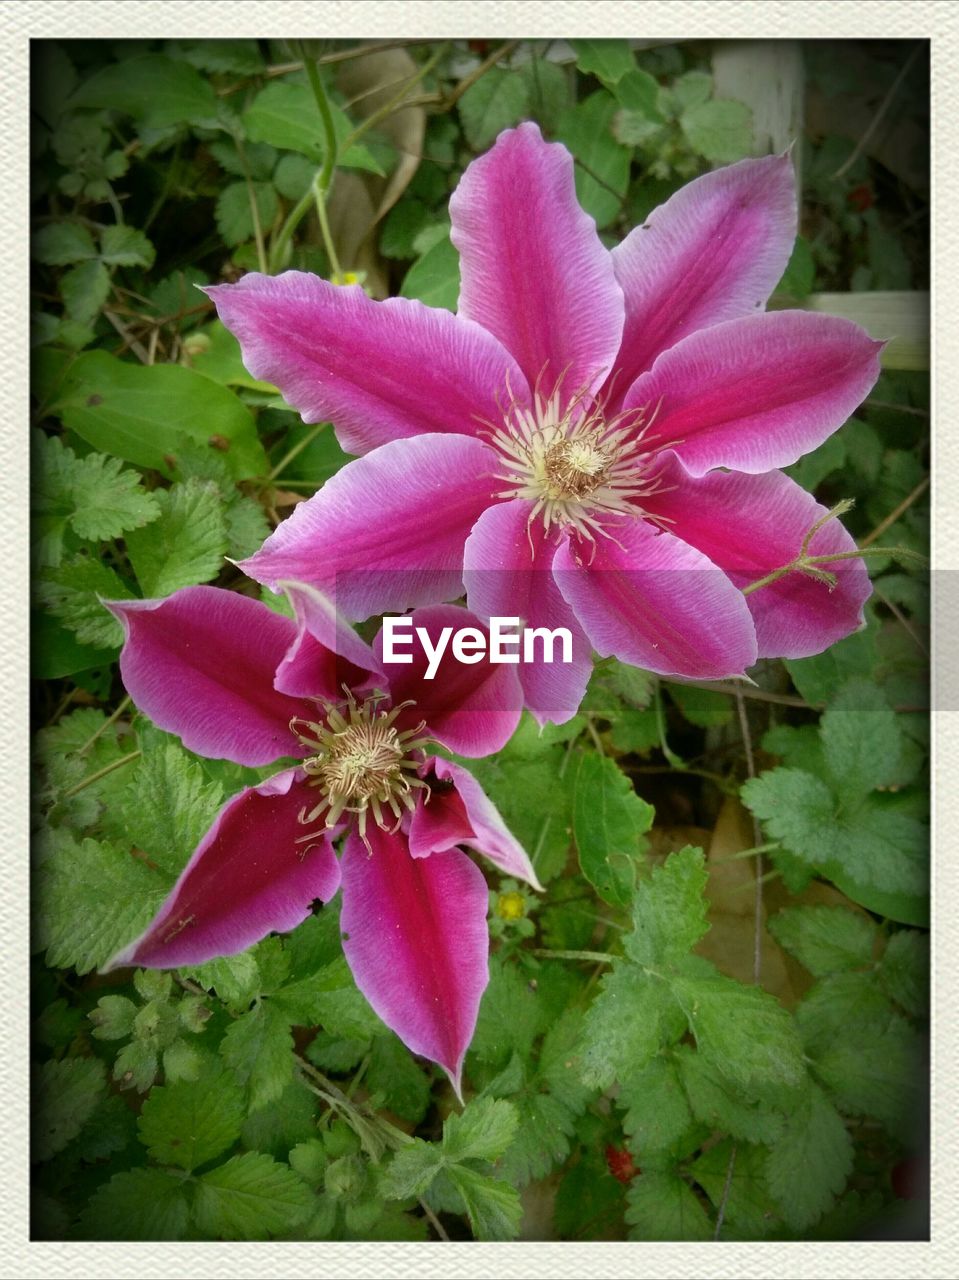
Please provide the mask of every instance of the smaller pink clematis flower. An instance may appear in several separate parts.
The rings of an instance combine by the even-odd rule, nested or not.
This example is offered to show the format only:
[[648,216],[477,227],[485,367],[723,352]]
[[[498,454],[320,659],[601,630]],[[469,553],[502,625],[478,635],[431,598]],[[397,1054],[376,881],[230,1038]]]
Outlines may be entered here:
[[[286,583],[296,621],[234,592],[203,586],[185,588],[165,599],[108,603],[127,633],[119,664],[126,688],[139,708],[196,753],[253,767],[296,756],[301,762],[236,795],[224,805],[149,927],[105,966],[179,967],[242,951],[272,931],[288,931],[304,921],[316,899],[326,903],[341,889],[343,950],[359,988],[382,1019],[412,1051],[442,1064],[458,1093],[463,1060],[488,978],[487,884],[461,845],[482,853],[504,872],[540,888],[529,859],[475,779],[458,764],[426,754],[431,739],[469,758],[491,754],[508,741],[522,712],[522,692],[514,667],[484,662],[467,666],[446,657],[430,681],[423,644],[416,642],[410,664],[385,664],[381,636],[369,647],[338,617],[325,597],[306,585]],[[434,643],[444,627],[483,626],[457,605],[417,609],[413,621]],[[345,832],[341,859],[332,842]]]
[[[592,649],[663,675],[710,680],[740,675],[760,657],[804,657],[819,652],[860,626],[871,585],[861,560],[824,563],[834,587],[795,571],[744,597],[742,588],[792,563],[826,510],[781,471],[838,429],[875,384],[882,345],[850,321],[820,314],[764,311],[793,248],[798,218],[794,176],[788,155],[746,160],[689,182],[610,252],[576,199],[572,155],[524,122],[469,165],[450,201],[451,235],[460,255],[461,289],[456,315],[399,297],[380,302],[298,271],[271,278],[257,274],[208,290],[254,376],[274,382],[308,422],[332,420],[343,448],[359,455],[281,525],[242,568],[270,587],[286,576],[327,590],[350,619],[465,595],[479,617],[520,616],[527,625],[570,628],[575,660],[563,666],[529,665],[521,673],[527,705],[540,720],[564,721],[576,711],[589,677]],[[849,554],[856,546],[837,520],[817,529],[808,552]]]

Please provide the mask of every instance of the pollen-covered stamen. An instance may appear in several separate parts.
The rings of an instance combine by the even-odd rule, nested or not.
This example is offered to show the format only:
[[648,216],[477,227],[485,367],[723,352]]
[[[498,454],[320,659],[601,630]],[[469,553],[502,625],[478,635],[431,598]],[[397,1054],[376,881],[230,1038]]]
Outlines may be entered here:
[[642,499],[662,490],[662,483],[648,473],[654,452],[643,440],[657,413],[633,409],[607,417],[605,403],[590,396],[586,387],[564,404],[560,379],[549,397],[543,395],[538,379],[531,406],[514,400],[503,411],[503,425],[486,424],[491,442],[500,454],[503,468],[496,476],[508,486],[495,495],[501,498],[518,498],[533,502],[530,522],[541,515],[545,528],[568,526],[592,542],[597,534],[613,537],[603,526],[606,518],[618,515],[640,515],[658,524],[663,521],[643,510]]
[[[357,814],[358,833],[369,849],[366,833],[367,816],[371,811],[376,824],[384,830],[397,830],[405,810],[414,810],[416,789],[429,786],[416,775],[425,757],[424,750],[430,739],[424,735],[425,721],[412,729],[398,730],[395,722],[401,711],[413,703],[404,702],[388,710],[381,708],[385,695],[375,694],[359,703],[348,688],[343,704],[327,704],[325,723],[294,719],[290,728],[311,753],[301,764],[308,777],[308,784],[319,789],[320,798],[314,807],[301,809],[299,822],[312,826],[325,812],[324,828],[333,828],[345,813]],[[300,840],[314,839],[315,831]]]

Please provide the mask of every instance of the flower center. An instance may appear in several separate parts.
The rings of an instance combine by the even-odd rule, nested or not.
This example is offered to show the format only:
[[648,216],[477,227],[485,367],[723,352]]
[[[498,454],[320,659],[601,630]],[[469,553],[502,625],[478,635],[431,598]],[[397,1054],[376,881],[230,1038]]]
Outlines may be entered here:
[[602,526],[610,517],[626,515],[652,517],[642,510],[641,500],[662,488],[659,482],[648,475],[648,463],[654,451],[643,440],[653,418],[646,421],[643,411],[631,410],[606,418],[605,405],[592,399],[584,388],[564,408],[559,384],[548,398],[536,387],[531,406],[512,400],[500,425],[487,423],[490,439],[500,456],[503,469],[496,476],[508,485],[495,496],[506,499],[520,498],[532,502],[529,522],[541,517],[545,528],[568,527],[594,543],[596,534],[612,537]]
[[395,721],[402,710],[413,702],[404,702],[388,710],[381,708],[385,696],[375,693],[360,703],[348,689],[344,704],[327,706],[325,723],[294,719],[290,727],[311,754],[301,764],[308,777],[308,784],[321,792],[318,802],[309,812],[306,806],[300,811],[299,822],[312,825],[325,811],[324,827],[332,829],[346,812],[356,814],[359,834],[369,848],[366,833],[367,814],[372,812],[376,825],[385,830],[397,830],[405,810],[412,811],[415,806],[414,791],[428,786],[417,775],[429,738],[423,735],[425,721],[410,730],[398,730]]

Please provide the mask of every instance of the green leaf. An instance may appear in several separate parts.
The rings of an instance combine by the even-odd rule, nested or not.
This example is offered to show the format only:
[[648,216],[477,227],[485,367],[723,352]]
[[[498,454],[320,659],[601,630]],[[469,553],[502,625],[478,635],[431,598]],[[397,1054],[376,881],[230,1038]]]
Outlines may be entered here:
[[104,351],[90,351],[76,358],[63,378],[51,411],[59,415],[64,423],[96,449],[170,476],[180,449],[189,442],[220,451],[236,480],[264,474],[269,470],[250,411],[229,390],[181,365],[159,364],[148,366],[122,361]]
[[[325,133],[315,98],[308,85],[287,79],[269,84],[261,90],[243,116],[244,125],[250,140],[269,143],[282,150],[300,152],[318,166],[323,162]],[[352,129],[352,123],[340,108],[330,102],[329,109],[333,120],[335,137],[340,151],[336,159],[338,167],[355,168],[385,176],[385,171],[366,146],[355,144],[343,152],[341,146]]]
[[681,110],[704,104],[711,97],[713,90],[713,77],[708,73],[694,70],[679,76],[673,83],[671,87],[671,93]]
[[485,1063],[501,1069],[516,1051],[524,1058],[529,1056],[534,1039],[543,1029],[543,1014],[542,1001],[538,988],[533,990],[515,965],[506,965],[491,956],[489,983],[483,995],[476,1027],[470,1047],[470,1054]]
[[635,56],[628,40],[624,39],[573,39],[570,43],[576,55],[576,64],[578,69],[585,74],[594,74],[605,83],[616,84],[625,76],[632,74],[636,70]]
[[551,134],[555,128],[562,110],[569,104],[571,84],[566,69],[546,58],[534,57],[517,69],[517,73],[526,85],[528,100],[528,117],[536,120],[547,134]]
[[286,1165],[278,1163],[266,1155],[251,1152],[236,1156],[217,1168],[203,1175],[197,1182],[194,1209],[198,1227],[207,1237],[230,1240],[261,1240],[293,1230],[314,1206],[314,1197],[308,1186]]
[[802,1046],[793,1019],[774,997],[758,988],[749,987],[716,972],[711,973],[698,965],[688,976],[679,975],[672,982],[674,994],[682,1007],[701,1054],[734,1086],[756,1095],[777,1097],[799,1086],[804,1077]]
[[633,906],[634,932],[625,936],[624,945],[627,955],[639,965],[655,968],[672,967],[683,958],[707,931],[707,905],[703,897],[707,879],[703,851],[687,846],[672,855],[637,888]]
[[687,1183],[674,1173],[643,1173],[632,1182],[627,1192],[626,1222],[630,1225],[629,1239],[637,1241],[703,1241],[713,1239],[713,1228],[701,1203]]
[[148,269],[153,265],[155,257],[155,247],[143,232],[126,225],[118,224],[104,228],[101,234],[100,258],[105,264],[116,266],[138,266]]
[[443,1158],[439,1148],[421,1139],[414,1139],[412,1143],[401,1148],[396,1152],[383,1177],[381,1188],[383,1194],[392,1199],[405,1200],[418,1196],[427,1190],[441,1167]]
[[35,919],[36,940],[47,952],[47,964],[58,968],[75,968],[81,975],[103,964],[124,945],[140,934],[155,914],[169,887],[169,881],[125,850],[88,838],[79,843],[68,831],[48,832],[39,844],[38,891],[44,908]]
[[826,704],[849,677],[869,674],[876,665],[875,635],[872,628],[849,636],[829,648],[825,653],[804,659],[785,660],[786,667],[800,695],[813,705]]
[[370,1061],[365,1082],[371,1092],[382,1097],[384,1106],[415,1125],[421,1121],[430,1103],[430,1080],[417,1064],[411,1054],[393,1033],[375,1037],[370,1048]]
[[117,840],[125,833],[130,844],[148,853],[151,861],[172,879],[178,875],[212,824],[222,802],[222,787],[208,779],[200,763],[174,741],[166,741],[137,761],[134,773],[122,795],[115,828]]
[[166,1085],[153,1089],[144,1104],[138,1122],[140,1139],[154,1159],[163,1164],[173,1164],[189,1172],[222,1154],[239,1138],[245,1114],[241,1091],[221,1069],[208,1070],[195,1081]]
[[126,1038],[132,1034],[134,1021],[138,1007],[126,997],[113,995],[103,997],[99,1000],[96,1009],[88,1015],[94,1026],[93,1034],[94,1038],[109,1040]]
[[738,1143],[733,1154],[733,1142],[727,1140],[708,1148],[694,1163],[690,1172],[707,1193],[716,1209],[725,1200],[724,1228],[720,1239],[761,1239],[776,1231],[780,1226],[775,1205],[771,1197],[766,1179],[766,1153],[764,1148]]
[[590,751],[582,757],[576,777],[573,810],[573,829],[583,873],[604,900],[614,906],[625,906],[631,901],[635,884],[637,857],[645,843],[642,838],[652,825],[654,809],[636,794],[630,782],[611,758]]
[[730,100],[712,100],[694,105],[684,110],[680,118],[680,125],[688,143],[696,153],[712,163],[726,163],[742,159],[750,154],[753,146],[752,115],[750,108],[741,102]]
[[491,144],[501,131],[516,124],[528,114],[529,90],[525,79],[514,71],[500,66],[492,66],[459,97],[457,107],[467,140],[476,152],[483,150]]
[[411,266],[405,277],[401,290],[401,296],[418,299],[428,305],[455,311],[459,295],[460,283],[459,255],[447,235],[432,247]]
[[731,721],[733,712],[733,703],[728,695],[677,683],[669,683],[668,688],[670,698],[676,703],[685,719],[691,723],[704,728],[708,728],[725,725]]
[[613,221],[621,210],[629,183],[631,152],[613,138],[612,123],[619,109],[616,99],[604,90],[600,90],[562,114],[556,137],[569,148],[577,162],[575,176],[577,197],[585,210],[595,218],[598,227],[603,228]]
[[145,597],[164,597],[184,586],[210,581],[221,571],[227,548],[227,539],[222,501],[218,489],[211,483],[191,479],[168,490],[158,491],[157,497],[161,507],[161,517],[145,529],[132,531],[126,540],[129,557]]
[[825,760],[839,792],[863,794],[895,780],[901,759],[901,735],[894,712],[875,683],[864,679],[853,679],[844,686],[823,714],[820,725]]
[[79,641],[102,649],[120,648],[123,638],[122,625],[103,606],[101,599],[117,600],[132,599],[133,595],[114,571],[100,561],[86,555],[80,555],[54,569],[47,570],[37,583],[37,596],[54,616],[58,618],[76,634]]
[[507,1101],[489,1098],[481,1098],[469,1104],[461,1114],[451,1113],[444,1122],[443,1149],[446,1159],[457,1162],[470,1159],[494,1161],[503,1155],[515,1135],[519,1118],[515,1108]]
[[31,1132],[31,1159],[37,1161],[49,1160],[61,1151],[77,1136],[104,1096],[105,1076],[103,1064],[97,1059],[68,1058],[46,1061],[37,1073],[33,1092],[34,1110]]
[[279,1098],[293,1077],[293,1040],[288,1019],[269,999],[258,1002],[254,1008],[231,1023],[221,1041],[220,1051],[239,1084],[249,1089],[250,1111],[255,1111]]
[[264,69],[263,60],[257,40],[236,38],[212,39],[204,37],[196,39],[182,39],[167,42],[166,47],[175,49],[176,53],[197,68],[214,73],[229,72],[239,75],[255,75]]
[[503,1241],[515,1239],[519,1231],[522,1209],[518,1191],[506,1183],[459,1165],[453,1165],[445,1171],[462,1200],[475,1237],[478,1241]]
[[653,1058],[643,1069],[627,1074],[621,1082],[617,1105],[624,1112],[623,1130],[632,1139],[631,1148],[645,1156],[672,1150],[694,1121],[676,1063],[669,1057],[660,1055]]
[[727,1133],[736,1138],[755,1143],[774,1142],[782,1131],[783,1117],[763,1105],[754,1097],[741,1091],[701,1054],[684,1045],[679,1045],[673,1052],[694,1117],[714,1130]]
[[619,964],[601,979],[599,994],[587,1012],[581,1044],[584,1083],[604,1088],[647,1064],[664,1044],[676,1039],[683,1032],[683,1021],[666,983],[645,978],[631,965]]
[[871,964],[876,927],[868,917],[839,906],[814,905],[787,908],[777,913],[769,922],[769,930],[778,943],[816,976],[849,969],[859,969]]
[[82,83],[69,103],[73,107],[106,108],[137,119],[142,125],[150,129],[161,129],[181,123],[209,125],[215,122],[218,114],[217,99],[211,84],[186,62],[177,62],[158,54],[151,54],[106,65]]
[[786,1223],[797,1232],[803,1232],[832,1207],[835,1197],[842,1193],[853,1165],[854,1152],[852,1140],[842,1119],[819,1088],[810,1085],[801,1103],[787,1117],[782,1135],[772,1147],[767,1158],[766,1173],[769,1189]]
[[885,993],[908,1013],[918,1017],[927,1016],[929,999],[930,957],[929,936],[912,930],[901,930],[891,935],[877,970],[878,979]]
[[91,234],[83,224],[66,221],[56,221],[40,228],[32,238],[31,255],[38,261],[47,265],[66,265],[97,258],[97,250]]
[[107,268],[99,261],[80,262],[65,272],[60,281],[60,290],[67,316],[78,324],[89,325],[95,319],[110,293],[110,277]]
[[223,188],[217,200],[215,214],[217,225],[226,244],[236,245],[251,239],[255,233],[252,204],[255,200],[260,229],[264,235],[269,231],[277,215],[279,206],[276,190],[270,182],[251,182],[239,181]]
[[152,1242],[184,1239],[188,1233],[190,1210],[186,1185],[182,1179],[158,1169],[136,1168],[128,1172],[118,1173],[96,1191],[83,1213],[81,1224],[83,1238],[95,1241],[116,1241],[131,1240]]

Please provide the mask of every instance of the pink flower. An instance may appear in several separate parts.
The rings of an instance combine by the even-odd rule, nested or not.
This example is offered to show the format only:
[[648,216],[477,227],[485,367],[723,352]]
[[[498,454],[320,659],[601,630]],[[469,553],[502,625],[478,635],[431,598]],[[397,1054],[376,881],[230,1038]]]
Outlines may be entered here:
[[[346,466],[274,532],[243,569],[268,586],[290,577],[324,588],[351,619],[457,596],[465,584],[469,606],[480,616],[521,616],[529,625],[567,626],[576,639],[573,664],[523,668],[526,702],[540,719],[564,720],[576,711],[590,671],[590,648],[661,674],[709,680],[741,674],[759,657],[801,657],[819,652],[860,625],[870,583],[860,560],[823,565],[839,579],[834,589],[796,571],[744,598],[741,587],[791,563],[825,509],[779,470],[822,443],[851,414],[876,381],[881,344],[844,319],[803,312],[764,312],[793,247],[797,216],[792,168],[787,156],[742,161],[688,183],[610,253],[575,198],[572,156],[528,123],[502,134],[489,152],[470,164],[450,202],[453,240],[460,252],[462,283],[457,316],[397,297],[380,303],[307,274],[256,275],[208,290],[254,376],[274,382],[309,423],[331,418],[344,448],[364,456]],[[810,554],[853,551],[850,535],[833,519],[814,534]]]
[[[414,645],[411,665],[385,664],[379,636],[371,649],[336,616],[326,599],[307,586],[285,584],[296,611],[296,622],[234,592],[203,586],[182,589],[166,599],[110,603],[127,632],[119,666],[127,689],[142,711],[198,754],[256,767],[293,755],[303,761],[236,795],[224,805],[148,929],[106,966],[178,967],[239,952],[274,930],[289,930],[304,921],[316,899],[327,903],[341,887],[343,947],[358,986],[380,1017],[412,1050],[442,1064],[459,1091],[462,1064],[488,978],[487,887],[482,873],[457,846],[476,848],[506,873],[539,887],[532,865],[477,782],[460,765],[424,754],[428,738],[468,757],[490,754],[509,740],[521,713],[522,695],[515,667],[442,659],[434,678],[427,681],[424,647]],[[442,628],[482,625],[460,606],[440,605],[413,613],[433,644]],[[334,854],[333,839],[347,831],[341,860]]]

